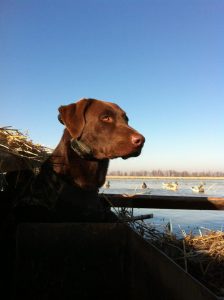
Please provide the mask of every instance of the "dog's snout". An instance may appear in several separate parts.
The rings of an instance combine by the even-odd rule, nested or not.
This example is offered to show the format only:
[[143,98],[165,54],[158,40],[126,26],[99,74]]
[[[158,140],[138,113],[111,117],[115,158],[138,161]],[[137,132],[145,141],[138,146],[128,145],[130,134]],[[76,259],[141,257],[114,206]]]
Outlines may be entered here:
[[138,147],[143,145],[145,141],[145,139],[142,135],[138,134],[133,134],[131,137],[131,141],[134,146]]

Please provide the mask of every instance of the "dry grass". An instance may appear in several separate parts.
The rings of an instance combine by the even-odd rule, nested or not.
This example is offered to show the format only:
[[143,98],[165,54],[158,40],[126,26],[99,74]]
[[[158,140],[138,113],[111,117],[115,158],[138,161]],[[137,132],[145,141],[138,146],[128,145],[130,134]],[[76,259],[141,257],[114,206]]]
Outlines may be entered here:
[[134,227],[145,239],[149,241],[161,250],[182,267],[185,271],[189,273],[200,281],[217,295],[220,296],[224,296],[224,232],[220,231],[212,231],[208,229],[204,229],[204,232],[196,236],[191,234],[186,234],[183,230],[183,238],[178,238],[165,227],[163,231],[143,222],[137,222]]
[[224,233],[220,231],[215,231],[217,232],[207,230],[207,233],[201,236],[186,236],[185,241],[187,248],[186,256],[188,260],[190,265],[190,269],[194,273],[195,271],[195,276],[208,286],[212,290],[220,296],[224,296]]
[[29,164],[29,162],[31,166],[37,166],[45,160],[49,155],[52,150],[48,148],[38,144],[33,143],[30,139],[28,135],[21,132],[17,129],[14,129],[10,127],[1,127],[0,130],[0,172],[6,172],[13,169],[13,164],[16,169],[22,168],[23,164]]

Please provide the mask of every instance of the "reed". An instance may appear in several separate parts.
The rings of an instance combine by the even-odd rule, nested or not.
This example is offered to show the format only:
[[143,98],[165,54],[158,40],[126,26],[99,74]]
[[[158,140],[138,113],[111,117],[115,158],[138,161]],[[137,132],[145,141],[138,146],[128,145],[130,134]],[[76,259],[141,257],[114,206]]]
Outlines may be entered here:
[[9,126],[7,127],[0,127],[0,173],[27,168],[34,168],[40,166],[49,155],[52,151],[52,149],[43,146],[39,144],[34,143],[29,137],[27,133],[23,133],[18,130]]
[[143,221],[140,221],[129,224],[145,239],[156,246],[177,263],[187,272],[200,281],[217,295],[223,297],[224,295],[224,231],[214,231],[201,227],[198,235],[194,235],[191,233],[187,234],[181,230],[183,237],[179,238],[169,230],[170,226],[166,226],[162,229],[157,229],[155,225],[148,224]]

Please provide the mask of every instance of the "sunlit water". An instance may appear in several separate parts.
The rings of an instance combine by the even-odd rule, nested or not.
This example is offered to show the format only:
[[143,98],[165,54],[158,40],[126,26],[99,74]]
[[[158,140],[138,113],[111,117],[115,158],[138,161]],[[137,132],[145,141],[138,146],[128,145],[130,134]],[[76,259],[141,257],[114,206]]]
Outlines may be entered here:
[[[131,195],[136,194],[165,195],[176,195],[195,196],[202,197],[200,196],[217,197],[224,197],[224,180],[192,180],[186,179],[177,180],[178,184],[178,191],[171,191],[164,189],[162,184],[171,181],[167,179],[162,180],[160,179],[148,179],[144,180],[136,179],[110,179],[110,188],[106,188],[104,187],[100,189],[101,193],[127,194]],[[146,221],[157,226],[166,225],[169,221],[175,233],[181,233],[180,228],[185,230],[188,233],[192,231],[193,233],[198,234],[199,230],[203,230],[203,227],[213,230],[224,230],[224,211],[187,210],[163,209],[134,209],[134,215],[153,213],[153,218]],[[194,193],[190,187],[197,186],[203,182],[206,191],[203,193]],[[141,187],[143,180],[147,185],[148,189],[144,190]]]

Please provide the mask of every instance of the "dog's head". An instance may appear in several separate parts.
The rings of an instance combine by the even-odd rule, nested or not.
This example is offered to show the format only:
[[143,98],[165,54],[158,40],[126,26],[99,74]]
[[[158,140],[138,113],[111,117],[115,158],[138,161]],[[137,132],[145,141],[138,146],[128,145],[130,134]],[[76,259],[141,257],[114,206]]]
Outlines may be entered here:
[[70,134],[73,148],[80,147],[84,149],[83,152],[91,156],[95,159],[111,159],[119,157],[125,158],[138,156],[141,152],[145,139],[142,135],[128,125],[128,119],[126,114],[117,104],[94,99],[83,99],[75,103],[59,107],[59,120],[63,123]]

